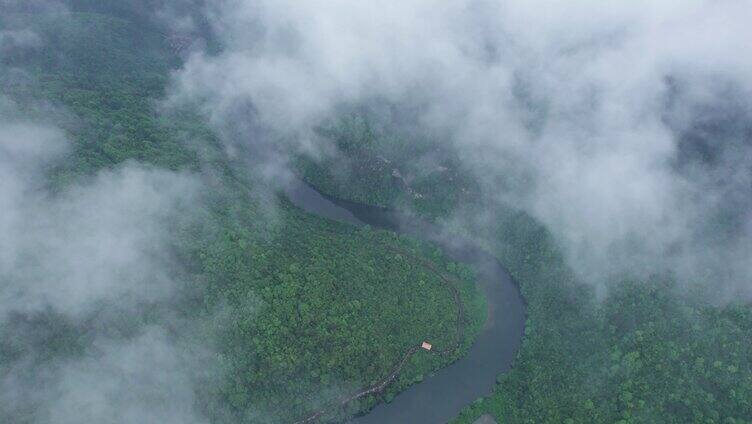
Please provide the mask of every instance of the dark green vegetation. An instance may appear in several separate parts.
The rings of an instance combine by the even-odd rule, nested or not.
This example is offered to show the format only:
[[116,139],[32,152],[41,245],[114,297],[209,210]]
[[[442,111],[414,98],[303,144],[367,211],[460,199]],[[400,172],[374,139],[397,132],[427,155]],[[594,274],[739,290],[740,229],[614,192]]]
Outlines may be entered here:
[[[483,241],[508,269],[520,286],[528,305],[528,317],[523,346],[510,372],[499,377],[494,393],[468,407],[455,422],[471,423],[482,414],[491,413],[502,423],[657,423],[752,423],[752,311],[748,305],[709,306],[700,294],[682,292],[670,277],[654,277],[650,281],[622,282],[613,286],[605,300],[598,302],[589,287],[578,282],[548,231],[523,212],[486,205],[470,193],[462,203],[451,203],[446,199],[462,199],[464,183],[456,184],[435,174],[424,184],[443,187],[436,198],[426,195],[414,209],[428,216],[449,216],[457,206],[472,210],[496,210],[490,228],[464,229]],[[326,133],[333,137],[341,153],[354,163],[353,174],[397,150],[404,156],[407,152],[397,145],[406,143],[396,138],[370,132],[363,120],[345,120]],[[371,188],[357,193],[324,167],[317,169],[313,161],[305,161],[300,173],[330,195],[377,204],[393,201],[395,205],[407,204],[396,199],[409,195],[387,177],[388,170],[371,172]],[[401,164],[420,163],[420,157],[401,156]],[[460,169],[448,169],[446,174],[461,173]],[[364,181],[355,187],[369,187]]]
[[708,306],[701,300],[682,295],[670,280],[660,278],[639,282],[624,282],[616,286],[602,304],[594,303],[592,295],[575,282],[544,230],[521,214],[508,221],[501,221],[492,249],[509,265],[510,271],[521,284],[528,303],[529,318],[522,350],[510,373],[501,377],[494,394],[469,408],[457,422],[469,422],[486,411],[510,422],[615,422],[625,423],[748,422],[752,416],[752,342],[748,336],[752,318],[749,307],[731,306],[719,309]]
[[[319,220],[294,208],[283,199],[268,195],[269,188],[226,157],[218,141],[196,116],[187,111],[158,115],[155,101],[163,96],[169,73],[180,62],[159,30],[144,23],[90,12],[48,16],[21,14],[0,17],[3,28],[29,28],[40,34],[44,43],[37,47],[15,50],[2,57],[3,69],[22,69],[2,75],[3,91],[31,117],[53,123],[64,129],[74,145],[71,153],[48,174],[52,192],[129,161],[200,175],[203,201],[190,212],[198,218],[176,228],[175,254],[181,265],[174,271],[183,275],[185,295],[169,306],[194,321],[195,333],[179,335],[188,344],[217,345],[218,376],[200,390],[201,410],[215,422],[286,422],[300,418],[320,404],[382,378],[412,345],[428,338],[439,347],[454,342],[456,309],[451,295],[434,272],[401,252],[409,252],[458,280],[471,322],[463,346],[465,350],[484,318],[484,305],[473,285],[473,275],[468,269],[447,262],[435,248],[387,233]],[[87,330],[51,312],[52,316],[19,316],[12,328],[1,329],[6,336],[26,325],[47,330],[35,348],[14,346],[10,336],[0,340],[0,376],[30,349],[45,348],[34,360],[47,361],[80,355],[91,348]],[[388,399],[415,380],[457,358],[419,353],[384,395]],[[124,336],[145,324],[158,323],[162,314],[158,310],[146,316],[121,316]],[[23,417],[8,417],[0,410],[0,422],[33,422],[34,411]],[[372,397],[352,406],[350,413],[372,406],[379,400]]]
[[460,161],[449,148],[437,150],[437,142],[426,138],[396,135],[356,114],[343,116],[333,123],[320,127],[317,131],[323,138],[331,141],[338,153],[317,162],[305,156],[299,157],[297,165],[303,177],[320,191],[353,201],[379,206],[403,207],[408,206],[429,217],[439,216],[477,196],[477,185],[461,167]]
[[171,169],[196,165],[196,155],[184,147],[180,141],[170,134],[170,129],[153,114],[155,98],[161,96],[170,68],[176,61],[160,34],[142,30],[117,18],[93,14],[79,14],[67,17],[8,16],[6,27],[27,28],[39,34],[45,44],[38,48],[12,50],[1,59],[8,69],[19,68],[29,72],[29,76],[7,76],[3,91],[20,103],[45,101],[62,106],[73,116],[60,118],[59,124],[68,131],[75,142],[75,150],[63,165],[62,174],[84,174],[129,159]]

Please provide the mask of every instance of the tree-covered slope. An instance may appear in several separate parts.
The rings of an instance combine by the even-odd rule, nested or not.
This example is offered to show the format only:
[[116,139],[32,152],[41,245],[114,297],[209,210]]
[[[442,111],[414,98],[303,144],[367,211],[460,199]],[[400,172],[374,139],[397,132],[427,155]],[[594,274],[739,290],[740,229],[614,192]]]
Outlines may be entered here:
[[297,156],[296,165],[302,177],[322,192],[338,197],[367,204],[385,207],[406,207],[414,209],[427,217],[442,216],[459,205],[476,197],[478,188],[451,147],[426,137],[414,137],[389,131],[390,123],[374,123],[355,113],[347,113],[318,128],[318,134],[333,145],[335,153],[316,160],[304,155]]
[[[304,416],[319,405],[383,378],[410,347],[428,338],[438,346],[451,343],[455,335],[456,304],[434,268],[457,282],[469,312],[470,328],[463,349],[483,322],[484,308],[469,270],[449,264],[435,248],[387,233],[325,221],[296,209],[244,168],[247,163],[231,161],[206,125],[188,110],[159,115],[157,106],[170,72],[180,62],[161,33],[141,22],[94,13],[18,14],[0,17],[4,29],[26,28],[39,35],[39,44],[10,51],[1,58],[3,93],[14,101],[27,119],[43,120],[64,129],[74,148],[48,171],[48,187],[51,197],[76,184],[93,179],[99,172],[132,164],[194,175],[201,182],[197,202],[184,212],[195,218],[170,228],[176,261],[171,271],[180,276],[180,295],[167,304],[154,305],[144,314],[124,313],[116,319],[125,330],[113,337],[125,337],[151,325],[164,325],[189,349],[202,345],[213,350],[208,364],[192,364],[215,371],[196,390],[199,395],[196,407],[213,422],[288,422]],[[33,360],[43,364],[86,356],[97,350],[92,324],[103,312],[93,312],[83,320],[50,310],[47,314],[29,313],[2,323],[0,342],[0,379],[23,361]],[[417,355],[384,396],[388,397],[458,356]],[[30,423],[42,419],[39,410],[0,405],[0,421]],[[178,315],[191,322],[187,331],[164,324],[165,317]],[[20,343],[19,323],[26,323],[29,330],[40,337],[31,344]],[[374,405],[380,398],[370,397],[350,407],[349,414]]]
[[[332,196],[384,206],[406,207],[428,218],[462,216],[464,210],[492,211],[487,224],[457,229],[472,234],[499,258],[519,284],[529,307],[523,344],[510,372],[500,376],[493,394],[470,405],[455,421],[466,424],[489,412],[502,423],[586,423],[590,422],[623,423],[737,423],[752,422],[752,340],[749,336],[752,323],[749,305],[733,304],[716,308],[699,293],[689,293],[669,277],[657,276],[646,281],[626,281],[613,284],[604,300],[597,300],[591,287],[578,281],[548,230],[522,211],[490,204],[465,187],[477,187],[468,173],[451,179],[434,172],[424,184],[441,188],[418,199],[390,176],[388,167],[367,173],[359,171],[394,157],[397,168],[423,163],[427,159],[452,164],[452,151],[407,148],[413,140],[370,130],[367,117],[342,120],[324,134],[332,138],[348,169],[339,174],[357,176],[355,185],[332,171],[329,162],[301,158],[299,171],[308,181]],[[444,174],[465,173],[459,165],[449,166]]]

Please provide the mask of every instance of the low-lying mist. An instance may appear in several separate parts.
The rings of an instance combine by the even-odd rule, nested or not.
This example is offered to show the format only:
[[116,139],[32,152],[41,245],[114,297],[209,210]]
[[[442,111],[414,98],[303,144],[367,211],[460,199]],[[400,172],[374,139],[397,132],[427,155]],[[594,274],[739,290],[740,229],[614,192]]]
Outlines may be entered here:
[[[199,103],[233,149],[240,143],[262,152],[265,146],[287,142],[295,149],[320,157],[331,150],[313,129],[344,105],[388,103],[412,112],[410,124],[421,133],[452,142],[463,161],[481,183],[484,197],[494,203],[523,209],[545,224],[563,247],[572,268],[585,280],[604,290],[608,281],[668,272],[684,282],[710,285],[720,301],[752,294],[748,278],[751,264],[749,191],[751,178],[750,97],[752,61],[746,53],[752,35],[745,20],[752,10],[747,1],[681,1],[560,4],[546,1],[506,3],[458,0],[372,3],[229,0],[204,5],[205,16],[224,49],[219,53],[194,52],[174,78],[171,101]],[[456,220],[477,221],[477,217],[454,216]],[[274,165],[284,167],[285,160],[275,159]],[[493,210],[478,213],[493,218]]]
[[50,171],[66,158],[71,146],[63,132],[52,123],[26,119],[11,101],[2,97],[0,111],[0,247],[0,421],[19,423],[64,423],[97,422],[136,423],[153,422],[198,423],[207,421],[196,409],[195,385],[211,376],[213,362],[197,367],[213,354],[211,344],[204,338],[200,344],[190,340],[200,334],[200,325],[172,306],[189,292],[180,276],[184,275],[173,254],[174,228],[191,219],[199,182],[191,174],[158,170],[130,162],[53,191],[49,186]]

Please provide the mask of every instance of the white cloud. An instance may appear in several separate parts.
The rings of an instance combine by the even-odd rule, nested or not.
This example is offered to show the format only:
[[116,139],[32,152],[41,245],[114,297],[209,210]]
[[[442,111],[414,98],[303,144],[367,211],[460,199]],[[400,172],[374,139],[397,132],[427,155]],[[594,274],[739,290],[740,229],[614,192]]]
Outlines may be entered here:
[[[521,206],[546,224],[565,247],[573,267],[587,280],[596,282],[627,271],[644,274],[667,268],[687,278],[697,274],[694,264],[703,263],[703,239],[697,237],[698,229],[707,224],[709,211],[717,206],[699,196],[739,187],[749,170],[740,169],[742,176],[711,186],[704,177],[691,176],[675,165],[683,147],[680,140],[693,130],[698,106],[722,107],[729,99],[717,91],[718,81],[725,81],[742,99],[752,84],[752,60],[747,53],[752,34],[747,22],[752,7],[748,1],[636,1],[564,3],[544,0],[504,3],[476,0],[388,2],[226,0],[208,5],[208,16],[226,49],[217,56],[195,54],[175,77],[174,99],[200,101],[219,129],[247,118],[250,132],[233,131],[227,139],[255,146],[278,141],[281,134],[311,144],[311,128],[343,104],[364,103],[376,99],[418,107],[422,129],[450,135],[486,186],[487,195]],[[499,192],[495,180],[531,174],[531,185]],[[745,256],[734,240],[714,247],[713,255],[731,258]],[[668,104],[680,96],[685,112]],[[737,284],[747,279],[741,273],[728,280]]]
[[[189,222],[198,199],[199,181],[191,174],[152,169],[131,162],[51,192],[47,187],[49,170],[66,157],[69,146],[64,134],[53,126],[19,118],[6,100],[0,116],[0,324],[2,359],[0,363],[0,420],[46,423],[101,422],[131,424],[148,422],[199,423],[206,421],[195,409],[194,395],[197,381],[212,369],[211,363],[196,367],[210,355],[211,347],[186,345],[187,336],[196,337],[197,324],[178,318],[165,306],[187,289],[173,255],[176,226]],[[147,311],[160,317],[149,321]]]

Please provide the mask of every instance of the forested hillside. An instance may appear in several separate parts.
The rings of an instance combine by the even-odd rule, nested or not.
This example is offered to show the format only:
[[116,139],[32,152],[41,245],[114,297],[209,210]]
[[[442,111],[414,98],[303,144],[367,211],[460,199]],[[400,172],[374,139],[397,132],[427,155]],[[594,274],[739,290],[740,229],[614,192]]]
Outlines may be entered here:
[[383,207],[409,207],[430,218],[445,215],[459,205],[478,197],[478,187],[448,143],[440,143],[425,136],[419,137],[387,130],[394,125],[387,122],[373,122],[354,112],[345,113],[331,122],[321,126],[316,130],[320,136],[332,142],[338,153],[316,161],[306,155],[298,155],[296,164],[302,177],[322,191],[345,199]]
[[[47,168],[46,196],[67,195],[72,185],[87,184],[104,171],[136,166],[196,176],[200,183],[197,200],[182,212],[193,218],[170,224],[174,261],[169,272],[179,281],[178,295],[166,302],[155,302],[136,312],[125,310],[113,318],[100,309],[71,317],[55,309],[19,311],[0,323],[0,378],[10,378],[13,369],[31,364],[29,377],[35,368],[53,369],[52,382],[63,361],[74,362],[97,356],[101,331],[109,338],[127,340],[151,327],[165,328],[184,351],[210,349],[209,356],[189,367],[206,370],[198,381],[189,382],[198,394],[195,408],[212,422],[289,422],[303,417],[318,406],[385,377],[409,347],[428,339],[439,347],[454,342],[456,307],[440,276],[424,264],[429,263],[458,282],[471,324],[462,345],[465,350],[485,318],[484,304],[474,286],[471,270],[448,262],[436,248],[388,233],[318,219],[293,207],[241,160],[231,161],[210,129],[191,110],[157,111],[170,73],[182,61],[160,28],[114,6],[77,4],[79,9],[116,13],[17,13],[0,15],[1,29],[31,31],[38,37],[31,46],[10,46],[0,60],[3,95],[17,106],[19,118],[59,126],[72,143],[71,151]],[[350,406],[347,414],[362,411],[460,356],[417,355],[382,396],[372,396]],[[20,405],[0,404],[0,422],[39,423],[48,409],[47,401],[31,397]],[[176,316],[187,325],[171,325]]]
[[[488,307],[471,268],[450,261],[436,246],[391,232],[326,220],[300,210],[282,193],[283,176],[293,174],[330,197],[396,210],[435,223],[435,240],[471,240],[496,257],[518,284],[528,309],[522,345],[509,371],[497,377],[493,392],[467,406],[453,422],[469,424],[488,413],[500,423],[752,423],[752,311],[749,275],[752,253],[752,95],[747,49],[749,3],[742,1],[546,4],[533,2],[296,2],[292,0],[0,0],[0,423],[238,423],[343,422],[384,402],[466,354],[485,323]],[[407,353],[415,353],[387,389],[341,405],[343,399],[385,380]],[[431,354],[419,347],[424,340],[436,346]]]
[[[495,210],[489,225],[454,230],[469,233],[481,240],[497,256],[520,284],[529,309],[523,345],[510,373],[499,376],[494,395],[478,400],[455,421],[468,424],[487,412],[503,423],[553,423],[616,422],[620,423],[691,422],[743,423],[752,421],[752,338],[748,337],[752,322],[752,309],[744,303],[715,307],[708,304],[706,293],[682,291],[671,276],[656,276],[648,281],[628,281],[617,283],[604,300],[596,300],[594,291],[576,279],[548,230],[528,215],[511,207],[502,209],[489,205],[465,187],[473,187],[471,175],[446,178],[463,170],[452,166],[452,152],[406,149],[414,140],[389,133],[389,128],[373,131],[367,115],[343,120],[324,134],[335,139],[345,178],[331,172],[331,165],[324,161],[319,167],[310,159],[301,160],[300,171],[310,182],[333,196],[374,204],[408,208],[433,219],[475,210]],[[423,197],[414,197],[398,179],[392,177],[392,168],[409,175],[411,166],[429,160],[448,164],[445,171],[415,181],[441,189],[437,192],[425,191]],[[387,164],[363,177],[362,170],[381,163]],[[348,183],[354,174],[356,184]]]

